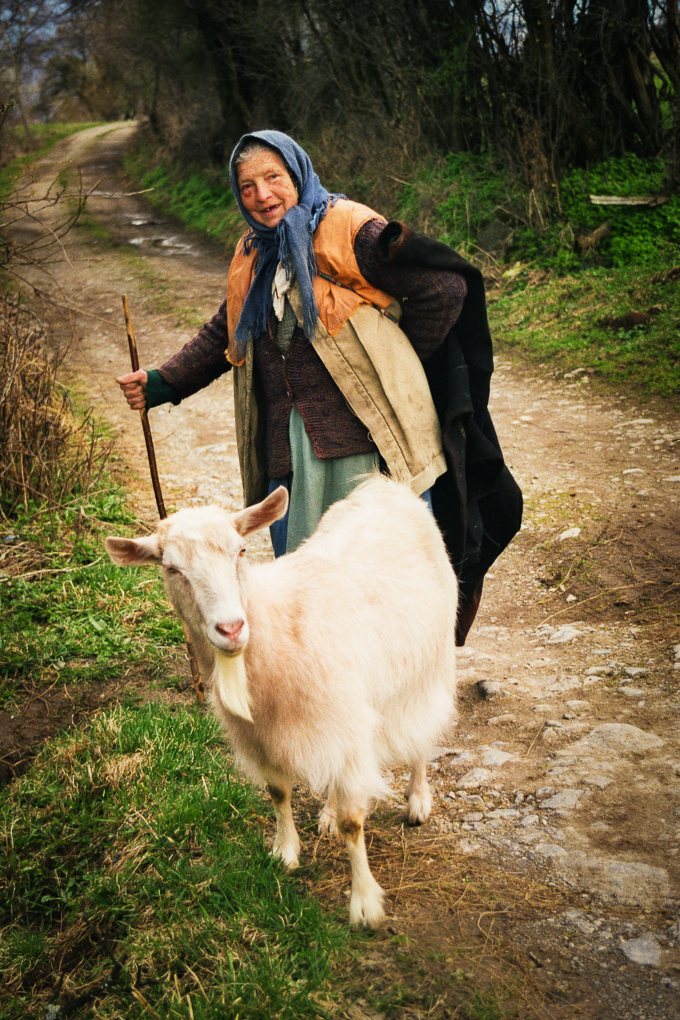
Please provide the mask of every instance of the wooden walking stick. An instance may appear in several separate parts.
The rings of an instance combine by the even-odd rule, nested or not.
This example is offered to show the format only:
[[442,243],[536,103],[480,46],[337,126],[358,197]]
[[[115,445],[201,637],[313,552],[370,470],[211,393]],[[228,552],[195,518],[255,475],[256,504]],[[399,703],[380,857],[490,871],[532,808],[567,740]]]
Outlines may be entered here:
[[[150,470],[153,489],[160,519],[165,519],[167,515],[164,504],[149,421],[146,407],[140,410],[140,414]],[[185,638],[191,673],[196,696],[199,703],[204,703],[204,688],[191,640],[183,622]],[[124,314],[132,368],[133,372],[139,371],[139,361],[127,296],[122,294],[122,302]]]

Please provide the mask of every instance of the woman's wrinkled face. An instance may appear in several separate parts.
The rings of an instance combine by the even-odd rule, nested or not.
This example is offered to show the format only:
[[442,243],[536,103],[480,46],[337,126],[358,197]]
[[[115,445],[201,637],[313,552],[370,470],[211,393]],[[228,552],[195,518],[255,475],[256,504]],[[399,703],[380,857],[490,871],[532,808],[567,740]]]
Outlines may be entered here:
[[257,152],[249,159],[236,167],[237,177],[242,204],[255,220],[262,225],[269,227],[275,227],[290,208],[298,203],[297,191],[289,173],[281,157],[272,150],[262,150]]

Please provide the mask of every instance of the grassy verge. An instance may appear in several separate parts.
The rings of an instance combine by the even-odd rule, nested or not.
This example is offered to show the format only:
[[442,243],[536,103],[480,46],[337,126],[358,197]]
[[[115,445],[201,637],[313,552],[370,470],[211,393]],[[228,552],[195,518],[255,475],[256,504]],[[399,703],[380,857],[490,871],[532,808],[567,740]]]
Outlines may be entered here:
[[0,654],[0,708],[16,708],[33,696],[36,686],[63,687],[96,683],[108,683],[124,675],[132,664],[139,664],[148,680],[165,674],[164,655],[183,641],[181,627],[169,613],[159,580],[115,570],[101,545],[106,534],[130,531],[134,520],[116,486],[103,483],[100,489],[55,509],[30,503],[5,524],[0,581],[2,650]]
[[[467,154],[454,156],[433,167],[422,167],[402,190],[398,215],[419,229],[436,236],[475,261],[480,259],[494,286],[489,295],[491,328],[498,348],[512,349],[533,365],[557,373],[581,372],[644,398],[653,395],[678,400],[680,390],[680,195],[672,194],[659,207],[592,205],[589,195],[627,196],[662,194],[665,168],[657,161],[628,156],[590,168],[569,170],[552,195],[529,200],[504,169],[485,159]],[[482,257],[484,250],[495,248],[495,258]],[[597,243],[588,240],[602,232]]]
[[654,395],[670,399],[676,407],[680,398],[680,274],[663,270],[656,272],[648,268],[583,270],[578,275],[559,276],[517,265],[513,283],[490,292],[489,311],[492,332],[499,350],[511,349],[534,365],[552,374],[582,374],[644,399]]
[[70,123],[36,124],[32,126],[34,138],[32,143],[28,142],[23,132],[18,129],[3,128],[3,142],[6,150],[12,154],[11,159],[0,171],[0,199],[10,193],[17,179],[25,170],[27,165],[42,157],[60,141],[83,130],[96,126],[95,122],[90,123]]
[[82,1016],[298,1018],[329,1015],[317,997],[328,998],[327,984],[340,954],[349,949],[350,931],[306,894],[306,885],[283,879],[279,865],[269,856],[262,834],[260,795],[239,783],[230,769],[215,723],[197,710],[171,710],[151,704],[136,710],[119,708],[98,718],[91,726],[45,748],[32,771],[3,794],[0,810],[6,858],[2,884],[3,926],[0,961],[5,981],[3,1016],[38,1016],[49,1001],[66,1009],[79,999]]
[[[562,275],[599,267],[614,268],[652,267],[652,271],[674,266],[680,253],[680,194],[666,191],[665,167],[660,161],[628,155],[586,168],[569,169],[559,183],[540,178],[529,188],[507,166],[490,158],[461,153],[417,168],[401,190],[396,213],[402,219],[441,239],[470,258],[490,253],[500,259],[502,270],[516,263]],[[590,196],[627,197],[660,196],[658,205],[593,204]]]
[[220,171],[211,170],[195,171],[185,174],[158,163],[143,145],[136,152],[125,159],[125,170],[141,187],[152,189],[146,197],[152,205],[175,217],[188,227],[201,233],[232,250],[244,229],[243,221],[231,191],[227,169]]

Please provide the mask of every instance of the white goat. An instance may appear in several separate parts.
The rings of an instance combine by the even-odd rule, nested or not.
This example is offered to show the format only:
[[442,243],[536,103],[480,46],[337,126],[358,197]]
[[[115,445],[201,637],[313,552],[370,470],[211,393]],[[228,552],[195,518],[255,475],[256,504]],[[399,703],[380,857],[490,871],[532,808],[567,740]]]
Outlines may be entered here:
[[160,563],[171,602],[191,634],[214,710],[229,738],[238,763],[255,782],[266,785],[274,805],[277,825],[274,851],[290,869],[297,865],[300,844],[291,809],[292,784],[300,780],[328,799],[320,817],[319,829],[339,830],[346,842],[352,869],[350,919],[353,924],[377,928],[383,918],[383,891],[371,875],[366,856],[363,824],[371,798],[392,794],[381,774],[381,767],[407,762],[412,768],[407,794],[407,822],[418,825],[430,816],[431,796],[426,777],[426,756],[455,714],[455,635],[457,584],[441,535],[426,504],[401,484],[374,475],[326,512],[315,534],[296,551],[274,561],[248,565],[242,538],[284,516],[289,499],[281,487],[259,504],[232,515],[217,506],[182,510],[161,522],[155,535],[138,539],[108,538],[105,547],[118,565]]

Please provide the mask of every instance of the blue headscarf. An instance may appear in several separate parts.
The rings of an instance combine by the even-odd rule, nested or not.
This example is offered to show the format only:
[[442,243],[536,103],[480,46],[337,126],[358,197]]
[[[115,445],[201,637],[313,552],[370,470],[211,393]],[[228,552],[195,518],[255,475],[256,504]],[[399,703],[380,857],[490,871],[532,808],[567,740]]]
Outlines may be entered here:
[[[317,267],[313,247],[313,234],[327,211],[329,199],[333,205],[341,195],[331,195],[323,188],[307,154],[294,140],[285,134],[274,130],[263,130],[244,135],[233,150],[229,167],[231,185],[239,208],[250,229],[244,240],[243,252],[247,255],[255,247],[259,256],[254,278],[246,298],[234,336],[239,360],[244,358],[247,345],[255,337],[265,331],[272,306],[272,285],[279,262],[283,264],[288,279],[294,269],[299,284],[303,311],[303,330],[308,340],[314,337],[318,313],[313,288]],[[236,157],[250,141],[262,141],[281,156],[298,191],[298,204],[290,208],[275,227],[267,227],[257,222],[244,208],[239,191],[235,162]]]

